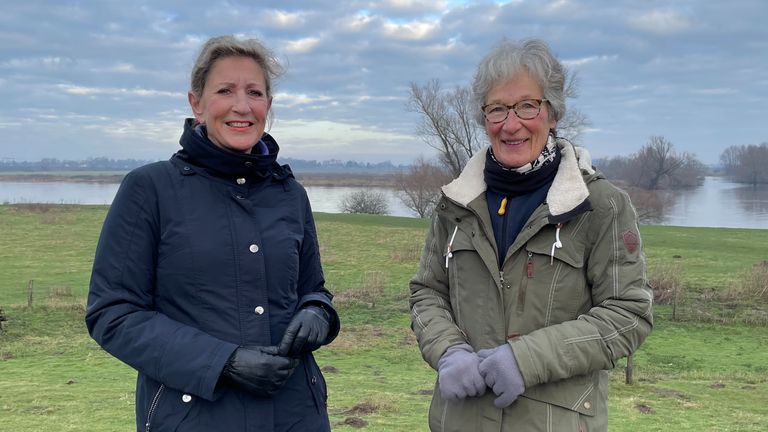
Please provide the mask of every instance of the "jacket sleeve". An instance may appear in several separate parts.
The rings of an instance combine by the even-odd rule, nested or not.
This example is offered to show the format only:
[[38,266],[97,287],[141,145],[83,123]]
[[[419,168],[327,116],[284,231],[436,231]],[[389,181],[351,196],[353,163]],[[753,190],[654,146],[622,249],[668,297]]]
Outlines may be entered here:
[[418,271],[410,282],[410,292],[411,326],[416,336],[424,360],[437,371],[439,359],[450,346],[468,342],[456,324],[450,302],[450,298],[448,277],[445,267],[445,253],[448,241],[447,230],[436,211],[427,235],[424,249],[421,257]]
[[157,194],[148,171],[140,169],[126,175],[105,220],[95,254],[85,319],[90,335],[108,352],[145,375],[172,388],[210,400],[215,398],[214,389],[224,365],[237,346],[221,340],[190,326],[175,321],[154,309],[154,285],[160,233]]
[[322,268],[316,229],[309,201],[306,193],[302,190],[304,203],[304,235],[300,252],[298,287],[299,293],[299,304],[297,310],[311,303],[319,303],[331,316],[330,328],[324,345],[330,344],[337,336],[340,330],[340,319],[332,303],[333,296],[325,287],[325,282]]
[[510,341],[527,387],[589,373],[598,370],[612,369],[619,358],[627,356],[637,349],[651,331],[653,322],[652,311],[652,293],[646,279],[644,255],[635,213],[628,196],[623,192],[602,181],[604,190],[598,195],[606,198],[592,204],[596,207],[587,217],[589,226],[585,268],[587,283],[591,288],[592,309],[576,319],[540,329]]

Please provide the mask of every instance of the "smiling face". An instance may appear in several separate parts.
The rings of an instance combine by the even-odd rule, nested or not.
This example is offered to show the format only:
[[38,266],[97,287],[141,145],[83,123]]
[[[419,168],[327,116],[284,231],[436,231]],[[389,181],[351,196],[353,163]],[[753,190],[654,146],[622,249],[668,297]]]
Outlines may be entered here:
[[204,86],[202,94],[198,97],[191,92],[187,95],[196,119],[199,123],[206,125],[208,137],[211,141],[220,147],[234,151],[249,153],[253,147],[261,138],[265,130],[266,122],[272,99],[267,94],[265,77],[262,68],[250,57],[224,57],[216,61],[211,69]]
[[[508,168],[518,168],[538,158],[547,142],[549,131],[556,126],[556,121],[549,119],[549,105],[545,102],[541,106],[538,116],[529,120],[521,120],[511,109],[506,120],[499,123],[493,123],[486,120],[485,126],[496,160]],[[528,72],[523,71],[506,80],[500,82],[490,89],[486,97],[485,104],[492,104],[496,103],[511,106],[523,100],[530,99],[543,99],[543,93],[538,84]]]

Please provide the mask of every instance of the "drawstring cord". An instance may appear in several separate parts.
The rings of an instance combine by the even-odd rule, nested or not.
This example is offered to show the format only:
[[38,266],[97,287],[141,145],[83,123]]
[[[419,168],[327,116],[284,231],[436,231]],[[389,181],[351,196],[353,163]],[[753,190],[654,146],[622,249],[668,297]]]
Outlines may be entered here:
[[556,229],[555,237],[555,241],[552,246],[550,257],[550,264],[553,265],[554,259],[554,254],[556,249],[562,248],[562,243],[561,243],[559,235],[561,228],[563,225],[562,223],[558,223]]
[[458,226],[456,226],[451,237],[449,242],[447,246],[446,258],[445,263],[446,270],[449,266],[449,259],[452,258],[452,244],[455,238],[458,228]]

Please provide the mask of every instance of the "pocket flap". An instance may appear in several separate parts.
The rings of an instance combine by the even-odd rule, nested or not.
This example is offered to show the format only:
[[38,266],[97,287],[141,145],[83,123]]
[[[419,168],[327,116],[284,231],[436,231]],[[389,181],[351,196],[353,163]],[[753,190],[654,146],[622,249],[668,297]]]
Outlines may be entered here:
[[[560,237],[562,248],[554,248],[554,259],[562,261],[573,267],[580,268],[584,265],[583,247],[572,237],[563,235],[562,232]],[[556,240],[554,229],[550,233],[546,233],[538,235],[531,239],[526,245],[526,250],[532,253],[547,256],[551,256],[553,251],[552,248]]]
[[582,375],[568,379],[540,385],[527,389],[522,396],[531,399],[550,404],[574,411],[578,412],[583,415],[592,416],[596,414],[596,405],[595,401],[598,393],[597,380],[593,380],[590,376]]

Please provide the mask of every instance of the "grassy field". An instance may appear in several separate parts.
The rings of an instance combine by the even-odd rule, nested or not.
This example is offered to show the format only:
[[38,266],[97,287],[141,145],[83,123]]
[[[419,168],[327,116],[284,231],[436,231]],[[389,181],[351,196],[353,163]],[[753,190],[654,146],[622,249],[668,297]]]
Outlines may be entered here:
[[[133,431],[133,391],[135,372],[104,352],[88,337],[83,322],[83,309],[93,252],[106,208],[102,206],[0,206],[0,304],[8,319],[0,336],[0,431]],[[409,218],[316,214],[327,284],[335,294],[343,325],[339,338],[316,355],[329,383],[329,411],[336,431],[426,431],[426,416],[435,374],[421,359],[409,326],[406,284],[416,269],[427,222]],[[674,322],[665,318],[670,306],[660,306],[655,330],[635,356],[635,385],[623,384],[623,363],[611,373],[610,398],[610,431],[760,431],[768,421],[768,327],[729,322]],[[768,230],[711,229],[646,226],[642,228],[651,276],[655,269],[674,265],[691,299],[711,291],[729,292],[755,264],[768,259]],[[33,308],[27,308],[29,280],[33,289]]]

